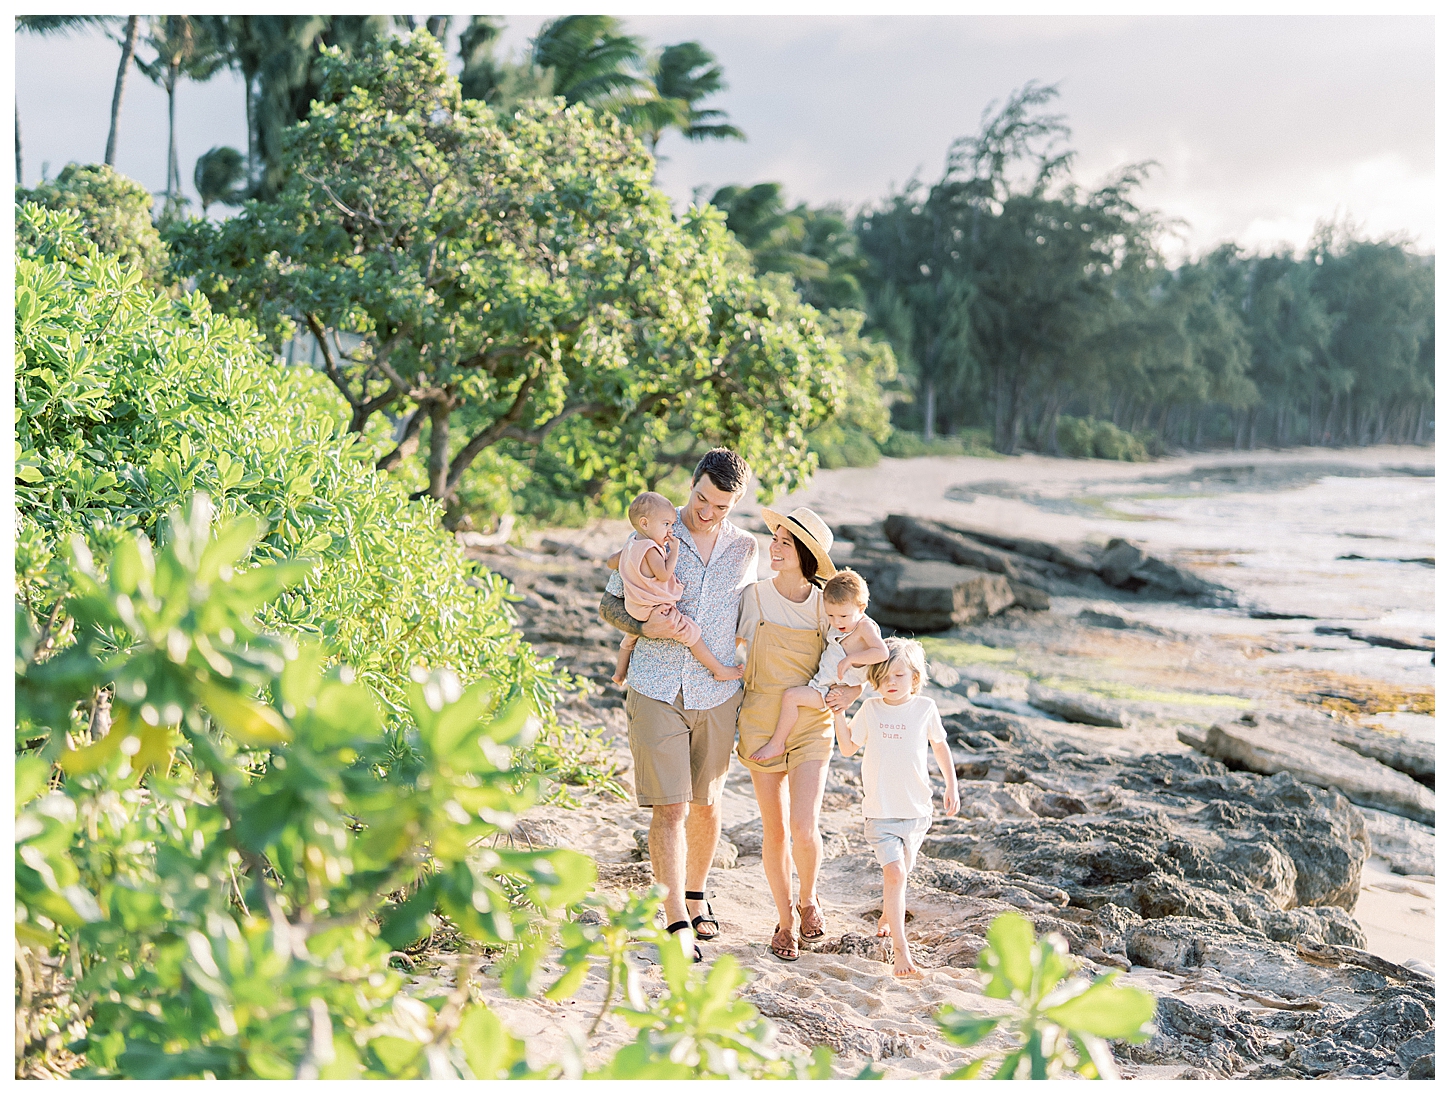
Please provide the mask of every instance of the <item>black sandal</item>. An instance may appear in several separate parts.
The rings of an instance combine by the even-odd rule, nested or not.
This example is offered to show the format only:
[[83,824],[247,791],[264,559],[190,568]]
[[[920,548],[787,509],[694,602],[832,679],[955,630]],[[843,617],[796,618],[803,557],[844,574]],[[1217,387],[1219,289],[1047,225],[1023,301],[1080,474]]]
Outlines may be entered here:
[[[713,941],[719,938],[721,932],[719,923],[713,915],[713,909],[704,891],[685,891],[686,900],[704,901],[706,906],[705,913],[692,918],[690,925],[701,941]],[[701,934],[699,930],[700,924],[707,924],[713,925],[714,931],[707,935]]]
[[[667,926],[665,930],[670,934],[675,934],[680,931],[692,927],[687,921],[682,920]],[[703,960],[703,954],[697,944],[694,946],[693,962],[698,963]]]

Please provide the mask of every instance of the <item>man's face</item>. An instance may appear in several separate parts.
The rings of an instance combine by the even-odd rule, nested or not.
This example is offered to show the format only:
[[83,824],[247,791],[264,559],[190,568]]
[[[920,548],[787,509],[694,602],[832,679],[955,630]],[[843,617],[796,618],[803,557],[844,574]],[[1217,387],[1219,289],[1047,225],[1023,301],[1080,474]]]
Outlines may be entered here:
[[693,485],[686,508],[692,527],[691,532],[708,533],[715,531],[720,521],[727,516],[739,499],[740,493],[733,494],[719,489],[707,474],[702,474]]

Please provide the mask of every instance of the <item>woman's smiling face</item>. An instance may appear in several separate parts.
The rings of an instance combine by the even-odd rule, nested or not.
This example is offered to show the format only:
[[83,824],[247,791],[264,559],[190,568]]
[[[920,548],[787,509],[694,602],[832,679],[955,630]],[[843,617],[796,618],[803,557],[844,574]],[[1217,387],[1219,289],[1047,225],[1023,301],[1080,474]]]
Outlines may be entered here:
[[800,567],[800,560],[794,537],[786,527],[782,525],[777,527],[768,549],[771,568],[776,571],[798,571]]

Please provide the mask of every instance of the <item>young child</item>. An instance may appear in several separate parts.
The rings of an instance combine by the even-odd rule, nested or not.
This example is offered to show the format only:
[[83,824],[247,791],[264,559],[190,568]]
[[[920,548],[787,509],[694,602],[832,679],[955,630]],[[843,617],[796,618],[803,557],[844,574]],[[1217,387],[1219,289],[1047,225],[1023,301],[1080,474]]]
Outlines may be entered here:
[[[885,661],[888,651],[876,623],[864,614],[869,598],[868,586],[858,573],[847,568],[837,572],[823,587],[822,596],[830,631],[817,673],[807,685],[790,688],[783,693],[781,711],[777,727],[768,743],[752,754],[752,760],[765,761],[782,754],[803,707],[826,709],[825,695],[837,684],[854,686],[865,683],[867,666]],[[844,724],[844,715],[834,713],[838,737]]]
[[[737,680],[743,676],[743,669],[737,665],[726,666],[719,661],[703,642],[698,624],[680,612],[677,604],[683,592],[683,584],[674,576],[679,554],[679,540],[671,533],[678,516],[674,506],[664,496],[654,492],[644,492],[634,499],[627,512],[635,531],[618,555],[618,568],[623,585],[626,609],[633,618],[642,623],[652,617],[672,623],[675,628],[673,638],[689,648],[693,656],[719,681]],[[621,642],[613,681],[623,687],[637,637],[626,635]]]
[[846,732],[838,727],[838,742],[842,756],[850,756],[864,746],[863,768],[865,835],[883,869],[883,910],[876,935],[892,937],[896,977],[921,977],[919,969],[913,964],[905,934],[905,884],[931,820],[932,802],[926,757],[929,745],[945,783],[943,806],[946,817],[957,814],[959,803],[956,775],[940,716],[933,701],[918,694],[926,679],[925,654],[920,642],[895,638],[886,640],[889,658],[868,668],[868,678],[880,695],[864,700]]

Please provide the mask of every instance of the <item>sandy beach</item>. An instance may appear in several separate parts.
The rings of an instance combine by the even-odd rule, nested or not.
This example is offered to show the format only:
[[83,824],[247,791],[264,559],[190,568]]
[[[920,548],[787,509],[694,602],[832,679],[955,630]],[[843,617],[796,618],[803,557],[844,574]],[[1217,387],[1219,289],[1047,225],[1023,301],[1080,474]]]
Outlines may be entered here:
[[[929,458],[819,473],[808,489],[772,504],[778,510],[810,505],[834,527],[903,513],[1064,543],[1126,538],[1234,589],[1239,606],[1210,608],[1123,596],[1080,598],[1053,595],[1051,609],[929,638],[931,657],[965,669],[984,664],[1010,686],[1014,677],[1111,696],[1135,717],[1128,729],[1054,723],[1046,728],[1090,756],[1190,755],[1176,730],[1259,713],[1322,712],[1330,679],[1343,694],[1391,697],[1341,716],[1348,723],[1433,741],[1432,653],[1370,645],[1323,629],[1340,626],[1433,637],[1433,449],[1381,448],[1365,450],[1203,454],[1138,465],[1029,456],[999,459]],[[1009,903],[912,884],[908,892],[909,930],[926,978],[905,984],[891,977],[889,951],[870,935],[880,904],[880,873],[861,837],[858,763],[834,759],[821,822],[827,853],[821,884],[828,938],[791,965],[773,960],[766,947],[776,917],[759,861],[758,817],[747,772],[736,763],[727,780],[723,823],[733,865],[713,871],[710,885],[723,934],[707,955],[734,954],[755,976],[744,995],[778,1023],[784,1043],[803,1047],[801,1008],[811,1011],[810,1030],[830,1029],[845,1076],[875,1057],[888,1078],[937,1078],[963,1063],[963,1054],[937,1036],[930,1014],[944,1002],[983,1012],[994,1009],[961,946]],[[596,857],[604,895],[649,884],[636,835],[648,825],[648,812],[608,796],[588,796],[572,809],[549,805],[530,812],[528,834],[537,842],[566,844]],[[1370,952],[1392,962],[1435,964],[1433,875],[1396,873],[1377,855],[1366,863],[1354,912]],[[604,982],[593,974],[576,999],[558,1004],[493,996],[489,1002],[545,1057],[578,1040],[586,1062],[597,1061],[633,1035],[622,1022],[607,1017],[587,1046],[581,1040],[600,1004]],[[1179,973],[1132,964],[1125,980],[1193,1004],[1273,1017],[1273,1000],[1207,970]],[[628,526],[613,521],[531,536],[525,558],[548,540],[599,556],[619,545]],[[628,766],[617,694],[602,688],[570,716],[602,722],[616,734],[616,756]],[[1164,1078],[1184,1075],[1184,1064],[1123,1061],[1127,1077]],[[1114,612],[1128,625],[1117,631],[1075,625],[1081,612]],[[931,686],[944,715],[972,705],[959,694]],[[736,511],[741,525],[759,532],[759,504],[749,500]],[[1112,968],[1115,957],[1074,947],[1090,968]],[[659,983],[647,954],[640,959],[645,985]],[[1423,711],[1397,711],[1406,696]],[[837,562],[849,563],[851,547],[841,545]],[[592,594],[576,596],[581,614]]]

